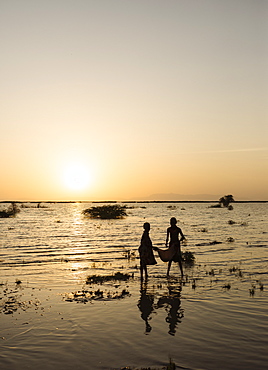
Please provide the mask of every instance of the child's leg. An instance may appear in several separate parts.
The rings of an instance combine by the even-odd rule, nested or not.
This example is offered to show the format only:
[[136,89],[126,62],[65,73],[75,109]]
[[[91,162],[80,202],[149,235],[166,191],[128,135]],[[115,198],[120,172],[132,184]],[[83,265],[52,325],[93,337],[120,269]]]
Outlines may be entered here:
[[144,266],[145,276],[146,280],[148,278],[147,267],[146,263]]
[[181,271],[181,275],[183,278],[183,271],[182,262],[180,258],[179,262],[179,266]]
[[172,260],[168,262],[167,276],[169,276],[169,272],[171,267],[172,261]]
[[143,264],[144,263],[140,262],[140,273],[141,281],[143,281]]

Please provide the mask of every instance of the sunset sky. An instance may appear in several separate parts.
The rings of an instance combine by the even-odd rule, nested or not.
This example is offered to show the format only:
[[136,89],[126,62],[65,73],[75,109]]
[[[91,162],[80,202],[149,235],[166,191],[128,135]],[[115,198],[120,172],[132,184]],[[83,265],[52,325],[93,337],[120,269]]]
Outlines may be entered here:
[[1,102],[0,117],[0,200],[118,200],[149,199],[152,194],[181,194],[193,199],[232,194],[236,200],[268,200],[268,0],[45,0],[0,0],[0,37],[1,53],[0,98]]

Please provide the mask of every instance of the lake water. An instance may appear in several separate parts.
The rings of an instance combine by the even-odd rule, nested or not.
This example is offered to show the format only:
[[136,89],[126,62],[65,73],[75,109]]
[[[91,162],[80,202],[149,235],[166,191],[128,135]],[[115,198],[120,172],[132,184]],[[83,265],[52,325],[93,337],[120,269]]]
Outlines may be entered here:
[[[0,369],[74,369],[120,369],[127,366],[132,369],[144,367],[162,368],[172,359],[179,369],[267,369],[268,329],[267,311],[268,237],[268,203],[234,203],[234,210],[211,208],[211,203],[127,203],[127,217],[119,220],[95,220],[84,217],[81,211],[93,205],[84,203],[44,203],[37,209],[36,204],[27,203],[15,218],[0,219],[0,346]],[[172,264],[170,278],[166,277],[167,264],[161,262],[155,251],[157,265],[149,267],[149,278],[146,283],[140,284],[138,250],[145,220],[151,224],[150,236],[154,245],[163,248],[169,219],[175,216],[188,241],[182,245],[182,251],[192,251],[195,256],[195,265],[184,266],[185,278],[181,279],[178,264]],[[109,281],[102,284],[86,284],[87,277],[94,275],[114,275],[117,271],[132,276],[126,281]]]

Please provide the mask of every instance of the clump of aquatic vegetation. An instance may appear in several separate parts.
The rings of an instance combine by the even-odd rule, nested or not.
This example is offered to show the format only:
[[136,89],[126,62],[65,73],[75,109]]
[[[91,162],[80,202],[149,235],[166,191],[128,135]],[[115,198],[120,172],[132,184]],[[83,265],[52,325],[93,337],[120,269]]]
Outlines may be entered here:
[[213,276],[215,275],[215,271],[213,268],[209,271],[206,271],[206,274]]
[[[229,225],[233,225],[237,223],[238,222],[232,221],[234,220],[229,220],[228,223]],[[248,223],[246,222],[241,222],[240,225],[243,226],[248,226]]]
[[182,252],[182,258],[183,262],[187,263],[188,264],[193,264],[195,260],[195,257],[193,253],[189,251],[184,251],[186,252]]
[[101,285],[107,282],[115,282],[117,284],[110,284],[108,289],[106,288],[90,289],[85,289],[78,291],[64,294],[64,300],[70,302],[84,303],[91,302],[98,300],[107,301],[118,299],[122,299],[131,296],[130,292],[125,288],[122,288],[122,290],[118,290],[119,284],[117,282],[125,282],[128,281],[130,277],[133,277],[133,275],[118,272],[113,275],[92,275],[87,277],[86,282],[87,285]]
[[91,207],[82,211],[83,214],[90,217],[90,218],[111,219],[119,219],[124,217],[127,216],[126,210],[126,206],[116,205],[106,205],[102,206],[99,206]]
[[197,231],[201,232],[208,232],[208,229],[206,228],[201,228],[201,229]]
[[83,290],[65,294],[64,300],[68,302],[74,302],[87,304],[85,303],[89,302],[102,300],[100,301],[108,301],[118,299],[122,299],[127,297],[131,295],[130,294],[128,290],[124,289],[123,288],[121,292],[115,291],[110,291],[112,290],[106,291],[98,289],[94,291],[84,290]]
[[19,214],[20,210],[17,205],[16,203],[12,202],[10,206],[5,210],[1,210],[0,213],[0,218],[4,218],[15,217],[18,212]]
[[12,315],[16,312],[21,310],[26,311],[31,308],[33,308],[36,310],[40,308],[40,302],[37,298],[29,300],[29,299],[22,300],[23,295],[20,291],[19,287],[22,281],[16,278],[15,284],[11,286],[7,284],[0,283],[1,290],[0,291],[0,314],[2,313],[6,315]]
[[249,290],[250,295],[253,296],[255,295],[255,291],[258,287],[260,290],[261,291],[265,290],[264,289],[264,285],[258,280],[256,280],[256,282],[258,285],[257,287],[255,283],[252,283],[252,287]]
[[42,204],[40,203],[42,202],[30,202],[28,203],[23,203],[21,204],[21,208],[48,208],[48,207]]
[[233,195],[226,195],[222,197],[219,200],[219,204],[223,206],[223,207],[227,207],[228,208],[230,204],[230,203],[235,202],[234,197],[233,199]]
[[128,274],[120,273],[122,272],[118,272],[113,275],[92,275],[87,277],[86,284],[101,284],[105,282],[114,281],[127,281],[133,275]]
[[243,275],[242,270],[238,267],[234,266],[230,268],[229,267],[229,271],[232,275],[232,273],[236,273],[234,274],[238,277],[243,277]]
[[221,244],[223,243],[216,240],[213,241],[209,242],[205,242],[196,244],[196,246],[207,246],[212,245]]
[[134,259],[136,258],[136,254],[135,251],[127,250],[126,249],[123,253],[123,255],[126,259],[131,260],[129,259]]
[[121,370],[174,370],[176,369],[176,365],[174,361],[171,359],[170,358],[168,365],[160,368],[150,367],[146,367],[136,368],[135,366],[135,369],[131,367],[127,366],[128,367],[122,367]]
[[219,203],[215,205],[212,205],[211,208],[218,208],[225,207],[229,209],[229,210],[233,210],[233,206],[229,204],[235,202],[235,201],[232,194],[231,196],[230,194],[224,196],[219,199]]

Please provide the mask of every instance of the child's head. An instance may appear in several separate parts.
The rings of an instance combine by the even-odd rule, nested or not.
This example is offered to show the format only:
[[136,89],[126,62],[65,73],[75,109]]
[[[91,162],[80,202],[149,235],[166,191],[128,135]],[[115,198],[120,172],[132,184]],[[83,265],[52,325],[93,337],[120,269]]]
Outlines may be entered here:
[[150,228],[150,224],[147,222],[145,222],[143,226],[143,227],[145,231],[149,232]]
[[175,217],[172,217],[170,220],[170,225],[173,226],[177,224],[177,221]]

